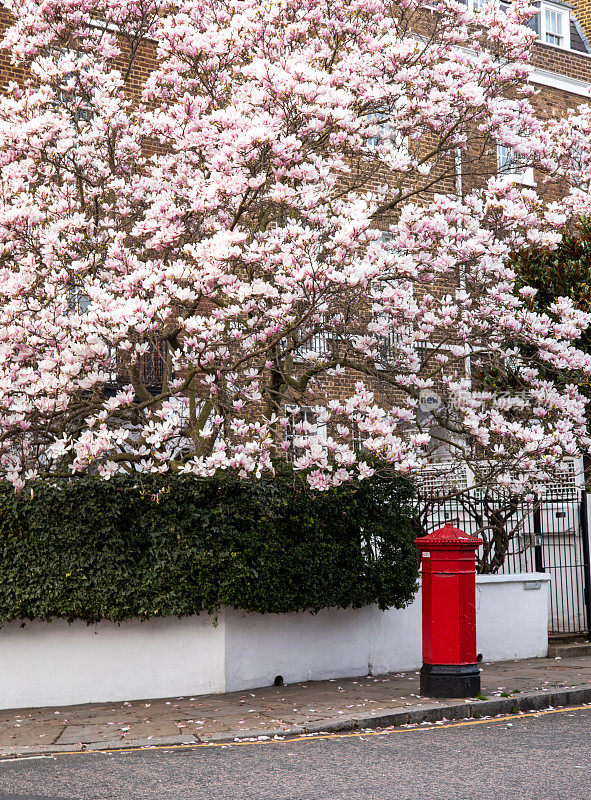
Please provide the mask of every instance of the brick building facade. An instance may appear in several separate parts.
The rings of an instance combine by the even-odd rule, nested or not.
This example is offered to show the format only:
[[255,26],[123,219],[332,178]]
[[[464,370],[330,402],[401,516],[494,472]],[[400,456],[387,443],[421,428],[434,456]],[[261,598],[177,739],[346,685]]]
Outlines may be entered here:
[[[591,100],[591,1],[577,2],[574,7],[558,0],[537,0],[539,10],[530,26],[539,34],[533,50],[531,81],[537,91],[533,103],[541,118],[556,116],[562,117],[578,105]],[[480,181],[499,170],[511,173],[517,182],[531,185],[539,182],[540,177],[531,170],[521,170],[512,163],[511,154],[491,142],[478,169],[474,171],[468,159],[463,159],[461,165],[452,159],[442,165],[442,179],[437,191],[465,193]],[[136,94],[145,81],[154,62],[155,52],[153,42],[127,40],[124,44],[120,67],[126,76],[126,82],[131,95]],[[357,377],[346,374],[338,377],[327,377],[323,389],[330,397],[350,395]],[[162,370],[161,348],[159,344],[147,358],[144,367],[144,382],[148,387],[157,383]],[[10,80],[23,81],[24,73],[12,65],[6,51],[0,51],[0,87],[5,87]],[[0,8],[0,36],[10,23],[10,16],[5,9]],[[396,401],[396,396],[386,397],[382,387],[378,392],[378,399],[386,404]],[[476,11],[482,0],[464,0],[471,9]],[[314,338],[310,344],[321,349],[328,343]],[[559,192],[559,187],[553,186],[547,192]],[[431,13],[427,5],[425,14]]]
[[[591,0],[586,0],[579,4],[586,26],[581,23],[576,15],[572,5],[562,2],[537,2],[533,4],[540,10],[529,25],[539,34],[532,51],[532,71],[530,80],[536,91],[531,103],[541,119],[559,118],[564,117],[578,106],[591,101]],[[456,161],[437,186],[437,191],[464,194],[485,182],[493,174],[510,174],[516,182],[525,186],[535,186],[541,195],[549,202],[557,198],[564,189],[554,181],[545,184],[544,177],[531,168],[522,171],[507,162],[508,153],[491,141],[488,149],[476,156],[462,158],[460,170]],[[329,397],[349,397],[353,392],[358,375],[346,373],[336,378],[327,378],[323,388]],[[365,382],[375,391],[377,401],[385,406],[401,401],[398,392],[370,379]],[[299,412],[298,419],[314,420],[314,415],[311,408]],[[426,342],[422,347],[426,359],[437,349]],[[484,0],[464,0],[470,9],[476,9]],[[431,451],[436,461],[440,451],[438,443],[434,439]],[[358,432],[354,431],[359,447],[362,442]],[[450,290],[448,285],[440,287],[444,291]],[[387,226],[389,220],[384,220],[383,225]],[[429,291],[438,290],[432,285]]]

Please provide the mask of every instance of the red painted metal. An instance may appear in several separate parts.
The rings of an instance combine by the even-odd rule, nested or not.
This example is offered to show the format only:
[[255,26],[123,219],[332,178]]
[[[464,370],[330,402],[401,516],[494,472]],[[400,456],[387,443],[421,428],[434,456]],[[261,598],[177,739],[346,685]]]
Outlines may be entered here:
[[427,664],[454,665],[476,664],[476,646],[475,569],[475,551],[483,541],[471,536],[447,523],[443,528],[415,540],[421,552],[422,592],[423,662]]

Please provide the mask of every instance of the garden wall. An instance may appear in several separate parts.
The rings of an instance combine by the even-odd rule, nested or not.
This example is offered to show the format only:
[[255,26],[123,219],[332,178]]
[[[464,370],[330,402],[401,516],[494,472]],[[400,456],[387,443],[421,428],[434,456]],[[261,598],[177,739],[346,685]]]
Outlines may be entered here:
[[[420,593],[406,609],[381,611],[374,605],[359,609],[323,609],[319,613],[259,614],[223,608],[215,618],[205,614],[177,619],[130,620],[122,623],[102,622],[90,626],[78,620],[69,625],[65,620],[6,623],[0,630],[0,709],[204,694],[239,690],[272,684],[278,674],[287,682],[366,674],[369,668],[374,674],[420,668],[421,662]],[[547,649],[547,615],[549,576],[540,574],[477,577],[477,643],[484,662],[546,655]]]

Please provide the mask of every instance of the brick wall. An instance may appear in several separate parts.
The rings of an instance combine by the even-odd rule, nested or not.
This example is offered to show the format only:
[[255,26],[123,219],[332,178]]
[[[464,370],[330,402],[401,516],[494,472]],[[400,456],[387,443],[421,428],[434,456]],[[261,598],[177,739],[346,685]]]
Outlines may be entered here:
[[591,56],[586,54],[560,48],[540,42],[536,42],[533,49],[532,63],[535,67],[587,82],[591,82]]
[[591,0],[570,0],[573,2],[575,15],[581,26],[588,40],[591,40]]
[[[122,36],[121,41],[121,55],[115,64],[123,75],[127,75],[126,86],[131,95],[138,94],[154,66],[156,58],[156,44],[150,41],[134,42]],[[12,65],[10,54],[0,49],[0,91],[4,90],[10,81],[22,82],[25,78],[25,71]],[[7,9],[0,4],[0,38],[4,36],[6,29],[13,23],[13,18]]]
[[[14,66],[11,62],[10,54],[4,50],[0,50],[0,92],[4,89],[10,81],[15,81],[19,82],[23,81],[25,76],[23,70]],[[0,37],[3,37],[7,28],[12,24],[12,17],[4,7],[0,5]]]
[[[591,57],[538,43],[534,46],[533,63],[535,67],[591,84]],[[155,55],[154,43],[142,42],[136,50],[133,42],[126,42],[118,66],[126,74],[130,58],[132,62],[127,81],[130,94],[138,94],[154,63]],[[551,87],[539,86],[534,102],[541,117],[562,116],[569,110],[585,100],[581,96]],[[359,376],[348,370],[344,376],[326,378],[316,389],[316,396],[307,402],[323,402],[327,396],[344,398],[350,395]],[[470,168],[464,171],[464,189],[468,190],[496,170],[496,145],[491,141],[488,152],[479,153],[480,164],[475,154],[472,160],[474,176],[470,178]],[[436,190],[447,192],[455,192],[455,162],[449,157],[440,161],[437,172],[442,179]],[[10,80],[23,81],[24,71],[15,68],[6,52],[0,51],[0,92]],[[376,391],[376,400],[387,405],[400,401],[400,393],[393,387],[388,389],[378,381],[368,379],[367,384]],[[580,21],[586,26],[586,32],[591,40],[591,0],[578,3]],[[9,13],[0,6],[0,37],[11,22]],[[548,199],[554,199],[560,191],[560,187],[551,185],[542,189]],[[387,177],[380,173],[373,179],[376,184],[382,182]],[[382,219],[380,227],[387,227],[388,219]],[[542,188],[541,176],[537,176],[538,184]],[[436,291],[438,287],[430,287],[430,291]],[[296,376],[300,370],[296,367]]]

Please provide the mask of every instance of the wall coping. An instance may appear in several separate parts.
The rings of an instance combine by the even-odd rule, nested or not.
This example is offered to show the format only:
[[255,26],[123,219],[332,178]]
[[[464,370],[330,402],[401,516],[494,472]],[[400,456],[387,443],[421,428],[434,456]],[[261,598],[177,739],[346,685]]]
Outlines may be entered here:
[[529,573],[502,574],[484,575],[476,575],[476,584],[501,583],[518,583],[538,581],[547,582],[551,582],[551,577],[548,573],[533,572]]

